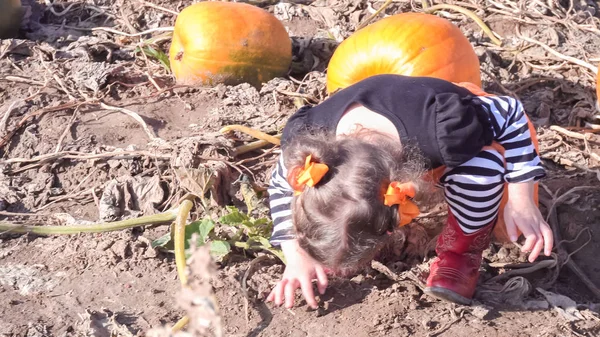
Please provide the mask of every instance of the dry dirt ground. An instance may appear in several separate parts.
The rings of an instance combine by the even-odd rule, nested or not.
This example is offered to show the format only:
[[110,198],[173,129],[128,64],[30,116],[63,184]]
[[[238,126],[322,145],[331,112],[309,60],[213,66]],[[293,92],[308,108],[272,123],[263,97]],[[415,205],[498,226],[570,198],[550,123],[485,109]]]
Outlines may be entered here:
[[[288,29],[294,41],[294,62],[289,77],[274,79],[260,88],[247,86],[179,87],[147,46],[167,52],[169,33],[156,28],[173,26],[176,13],[192,2],[99,0],[38,2],[23,0],[27,13],[19,38],[0,42],[0,221],[40,225],[67,225],[118,220],[161,212],[177,205],[186,192],[198,192],[182,172],[219,172],[207,208],[218,209],[230,203],[245,210],[244,185],[263,192],[278,151],[271,146],[237,157],[232,149],[254,139],[242,134],[224,136],[217,131],[224,125],[244,124],[275,135],[298,105],[325,99],[325,66],[335,46],[380,6],[384,1],[334,0],[253,3],[275,13]],[[460,26],[479,54],[486,91],[518,96],[538,128],[542,156],[549,173],[540,190],[543,211],[560,237],[555,256],[529,266],[515,245],[492,245],[485,255],[484,269],[474,307],[455,306],[426,297],[419,287],[433,252],[431,243],[444,218],[443,211],[434,213],[398,234],[398,244],[369,269],[348,278],[333,279],[317,310],[308,310],[303,300],[290,310],[263,303],[264,296],[279,278],[284,266],[277,259],[257,250],[235,250],[217,264],[212,281],[224,336],[600,336],[600,209],[599,136],[589,131],[599,123],[595,106],[595,66],[600,58],[600,35],[597,2],[588,1],[479,1],[451,2],[476,12],[502,40],[502,46],[495,45],[470,18],[448,9],[435,12]],[[111,232],[60,236],[0,233],[0,336],[142,336],[176,323],[187,311],[177,298],[180,288],[173,254],[151,246],[151,242],[169,232],[168,226],[156,225]],[[384,10],[384,15],[422,10],[421,2],[397,0]],[[264,199],[253,212],[256,217],[265,216]],[[197,202],[191,220],[205,216]],[[268,256],[250,264],[258,255]],[[135,49],[142,45],[147,54]]]

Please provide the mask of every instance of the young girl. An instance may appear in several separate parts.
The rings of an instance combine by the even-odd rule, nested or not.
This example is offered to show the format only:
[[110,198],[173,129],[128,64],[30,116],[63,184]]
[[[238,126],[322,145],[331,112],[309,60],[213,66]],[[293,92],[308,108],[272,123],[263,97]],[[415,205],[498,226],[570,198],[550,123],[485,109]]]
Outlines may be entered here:
[[[368,263],[385,243],[394,228],[410,223],[419,213],[418,204],[427,197],[435,186],[443,188],[448,207],[447,223],[438,239],[436,249],[437,256],[431,266],[425,292],[435,297],[462,304],[470,304],[477,283],[483,250],[488,247],[492,230],[497,221],[500,204],[506,183],[509,197],[504,209],[504,219],[510,240],[517,241],[517,227],[527,239],[522,250],[531,252],[528,260],[535,261],[542,249],[548,257],[552,248],[552,233],[534,202],[534,183],[546,174],[533,144],[527,118],[519,101],[507,96],[476,95],[462,86],[435,78],[377,74],[336,93],[316,107],[305,106],[289,118],[281,139],[282,155],[273,173],[269,189],[271,210],[274,226],[271,242],[282,247],[287,263],[283,276],[267,298],[279,305],[293,306],[295,291],[300,287],[308,305],[317,308],[311,281],[316,278],[319,292],[323,294],[327,286],[326,269],[343,274]],[[437,180],[428,173],[437,168],[443,168],[443,175]],[[493,142],[502,145],[504,156],[491,146]]]

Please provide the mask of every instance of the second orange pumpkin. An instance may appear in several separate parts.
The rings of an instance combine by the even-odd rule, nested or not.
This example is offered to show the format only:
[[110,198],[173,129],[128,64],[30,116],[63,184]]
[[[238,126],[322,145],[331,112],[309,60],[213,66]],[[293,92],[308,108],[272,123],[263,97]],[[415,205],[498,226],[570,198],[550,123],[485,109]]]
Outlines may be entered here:
[[401,13],[383,19],[356,32],[341,43],[335,51],[329,63],[327,73],[327,90],[331,93],[371,76],[381,74],[396,74],[410,76],[423,76],[439,78],[453,82],[469,82],[481,87],[481,80],[479,60],[470,43],[457,26],[447,20],[434,15],[419,13]]

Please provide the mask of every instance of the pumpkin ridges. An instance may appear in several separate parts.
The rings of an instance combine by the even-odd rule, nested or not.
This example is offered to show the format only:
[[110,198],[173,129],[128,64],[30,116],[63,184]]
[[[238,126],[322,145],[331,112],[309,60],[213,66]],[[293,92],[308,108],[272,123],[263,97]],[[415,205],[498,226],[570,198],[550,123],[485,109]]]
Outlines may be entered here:
[[[230,61],[210,60],[205,60],[204,63],[208,68],[196,76],[190,77],[186,81],[188,83],[203,79],[204,83],[212,85],[218,82],[226,84],[233,84],[239,82],[238,80],[246,81],[253,85],[259,85],[265,82],[265,77],[272,77],[281,72],[283,68],[276,65],[269,65],[264,62],[234,62],[232,57]],[[181,70],[191,74],[199,72],[189,68]],[[187,63],[194,56],[188,56]],[[261,65],[260,68],[256,65]],[[212,65],[215,67],[208,67]]]
[[[196,77],[199,78],[206,77],[207,81],[211,83],[215,81],[213,78],[226,70],[229,74],[221,74],[220,78],[227,82],[237,76],[242,80],[247,80],[253,82],[247,77],[256,77],[257,83],[251,83],[258,85],[263,81],[263,76],[275,76],[273,75],[288,70],[280,66],[285,60],[273,57],[266,59],[258,54],[254,56],[249,56],[250,51],[244,51],[240,57],[247,60],[239,61],[240,56],[236,56],[235,53],[231,53],[228,60],[217,60],[213,58],[202,58],[195,53],[191,53],[187,56],[186,63],[192,63],[199,61],[205,65],[206,69],[201,76]],[[256,72],[256,76],[249,75]],[[187,71],[194,72],[191,69]]]
[[[193,59],[200,60],[205,62],[216,63],[230,64],[237,65],[256,65],[256,63],[254,62],[233,61],[216,60],[208,59],[202,59],[195,57],[193,57]],[[262,65],[267,68],[268,68],[276,69],[280,67],[275,66],[264,63],[260,65]]]
[[[217,60],[205,58],[202,58],[195,56],[192,55],[187,57],[195,60],[212,63],[232,64],[237,65],[257,65],[257,63],[255,62],[246,61],[224,60]],[[279,66],[271,64],[265,63],[263,63],[259,64],[263,66],[266,68],[275,69],[280,68]]]
[[[432,72],[426,72],[432,74],[438,72],[444,72],[440,71],[449,66],[455,66],[457,65],[447,58],[443,61],[447,61],[444,64],[439,61],[436,62],[435,67],[436,71]],[[447,47],[455,47],[455,43],[451,46],[446,46],[450,43],[453,43],[454,40],[449,36],[445,39],[440,41],[436,41],[435,45],[431,45],[426,49],[432,49],[437,46],[444,45]],[[418,53],[420,54],[415,54],[413,58],[405,61],[402,63],[411,63],[417,59],[423,57],[431,57],[428,55],[424,55],[424,53]],[[466,53],[461,53],[459,54],[455,53],[455,58],[461,58]],[[479,62],[478,58],[476,62]]]

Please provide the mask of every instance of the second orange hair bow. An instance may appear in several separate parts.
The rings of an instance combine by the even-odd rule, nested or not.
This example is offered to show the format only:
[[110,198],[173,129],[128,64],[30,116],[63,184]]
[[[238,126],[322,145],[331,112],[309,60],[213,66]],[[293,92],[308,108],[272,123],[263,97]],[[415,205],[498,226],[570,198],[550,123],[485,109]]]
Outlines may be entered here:
[[414,218],[420,214],[420,212],[416,204],[408,198],[413,198],[416,194],[414,187],[412,183],[407,183],[391,182],[384,196],[384,203],[386,206],[399,205],[398,212],[400,217],[399,226],[403,226],[410,223]]
[[301,193],[305,185],[310,187],[314,187],[324,176],[328,172],[329,168],[326,164],[316,162],[312,161],[312,155],[308,155],[305,160],[304,168],[300,169],[296,177],[297,177],[294,185],[295,192],[295,196]]

